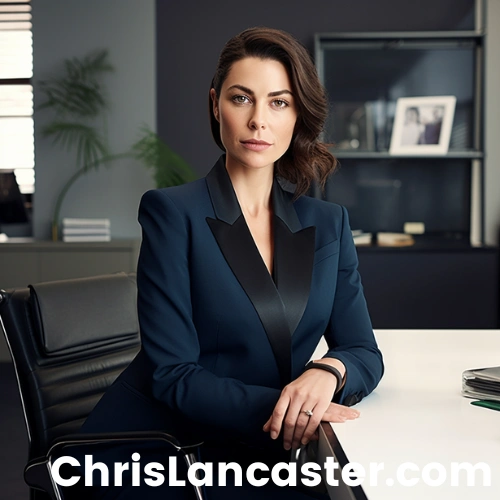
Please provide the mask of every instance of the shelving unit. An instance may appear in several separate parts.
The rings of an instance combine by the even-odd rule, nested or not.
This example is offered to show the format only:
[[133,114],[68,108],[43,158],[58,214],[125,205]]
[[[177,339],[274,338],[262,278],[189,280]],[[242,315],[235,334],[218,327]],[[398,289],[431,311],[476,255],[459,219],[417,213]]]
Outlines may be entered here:
[[[333,149],[332,151],[337,159],[377,159],[381,160],[396,159],[407,159],[411,158],[416,159],[422,159],[422,155],[395,155],[388,152],[364,151],[360,151],[354,152],[342,150],[337,150]],[[483,152],[477,151],[452,151],[444,155],[426,155],[425,158],[430,159],[483,159],[484,155]]]
[[[358,254],[365,293],[375,328],[499,328],[499,248],[484,247],[484,148],[483,141],[484,105],[484,32],[482,28],[481,0],[476,2],[476,29],[472,31],[416,32],[322,33],[315,36],[315,52],[317,69],[329,96],[330,110],[324,140],[335,145],[332,151],[339,160],[341,169],[328,181],[324,195],[317,190],[312,195],[347,206],[352,228],[372,232],[403,232],[404,222],[424,222],[426,233],[416,237],[416,245],[404,248],[358,247]],[[448,154],[442,155],[391,155],[389,149],[397,98],[455,95],[457,101]]]
[[[331,150],[340,161],[342,169],[327,184],[325,199],[341,203],[349,209],[354,228],[375,232],[381,231],[402,232],[405,222],[423,222],[433,235],[442,234],[445,239],[452,232],[458,240],[468,239],[473,246],[484,244],[483,181],[484,176],[483,115],[484,34],[481,30],[457,32],[322,33],[315,36],[316,61],[319,74],[329,94],[331,110],[324,139],[337,146]],[[434,95],[456,95],[457,103],[449,151],[444,155],[391,155],[389,149],[397,98],[402,97],[421,97]],[[399,217],[385,220],[379,216],[380,227],[363,215],[371,209],[363,205],[363,198],[370,198],[372,204],[385,208],[385,212],[398,212]],[[452,167],[445,169],[440,166],[455,166],[460,173],[460,183]],[[443,212],[443,196],[447,196],[448,213]],[[428,167],[435,170],[434,179],[429,175]],[[417,198],[423,194],[426,205]],[[425,186],[418,183],[425,176]],[[444,185],[453,185],[453,189],[445,189]],[[455,192],[461,193],[459,201]]]

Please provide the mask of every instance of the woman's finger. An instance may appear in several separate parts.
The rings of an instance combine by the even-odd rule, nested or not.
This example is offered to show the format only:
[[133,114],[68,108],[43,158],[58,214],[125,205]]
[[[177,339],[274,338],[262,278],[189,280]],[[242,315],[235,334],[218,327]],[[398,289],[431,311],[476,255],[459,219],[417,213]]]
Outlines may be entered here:
[[286,416],[284,424],[283,434],[284,448],[287,450],[291,448],[297,449],[303,434],[311,419],[307,412],[314,414],[315,403],[310,401],[306,402],[302,402],[297,398],[293,399]]
[[346,420],[350,420],[358,418],[360,416],[360,412],[358,410],[334,403],[331,403],[323,416],[322,420],[330,422],[343,422]]
[[276,439],[280,433],[284,419],[287,413],[288,408],[290,403],[290,398],[287,393],[283,391],[274,409],[271,417],[270,428],[270,435],[272,439]]
[[304,425],[302,426],[296,426],[292,442],[292,448],[296,449],[300,447],[305,434],[307,429],[313,429],[307,434],[312,434],[319,424],[320,418],[314,415],[317,407],[315,407],[312,416],[308,416],[303,412],[301,414],[305,416]]
[[269,432],[270,430],[270,426],[272,418],[271,416],[265,424],[264,423],[263,430],[265,432]]
[[297,442],[295,443],[298,448],[301,445],[306,445],[311,439],[316,432],[325,412],[328,408],[330,403],[328,402],[320,402],[319,400],[314,409],[313,415],[310,416],[308,423],[306,427],[303,431],[302,435],[296,435]]

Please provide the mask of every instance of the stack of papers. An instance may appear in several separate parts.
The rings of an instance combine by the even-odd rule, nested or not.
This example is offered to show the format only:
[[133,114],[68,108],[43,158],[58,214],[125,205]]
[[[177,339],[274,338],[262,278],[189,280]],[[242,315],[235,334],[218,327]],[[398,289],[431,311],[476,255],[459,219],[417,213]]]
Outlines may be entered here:
[[462,380],[462,394],[467,397],[496,401],[500,401],[500,367],[493,367],[463,371]]
[[352,230],[352,234],[354,242],[356,246],[361,245],[371,245],[372,241],[372,233],[361,231],[363,230]]
[[380,246],[398,247],[401,246],[412,246],[415,242],[414,238],[411,235],[403,233],[399,233],[379,232],[377,235],[377,244]]
[[92,219],[70,218],[64,218],[62,222],[62,233],[64,242],[106,242],[111,240],[110,229],[110,219]]

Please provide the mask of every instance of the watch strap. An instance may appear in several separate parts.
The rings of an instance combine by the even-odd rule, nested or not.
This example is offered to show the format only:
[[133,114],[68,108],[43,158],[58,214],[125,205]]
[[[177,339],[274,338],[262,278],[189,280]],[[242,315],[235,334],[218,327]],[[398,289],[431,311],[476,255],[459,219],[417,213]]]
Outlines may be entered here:
[[317,363],[310,360],[305,366],[304,372],[310,369],[320,369],[328,372],[334,375],[337,380],[337,386],[335,390],[335,395],[341,389],[343,382],[343,378],[339,370],[334,367],[324,363]]

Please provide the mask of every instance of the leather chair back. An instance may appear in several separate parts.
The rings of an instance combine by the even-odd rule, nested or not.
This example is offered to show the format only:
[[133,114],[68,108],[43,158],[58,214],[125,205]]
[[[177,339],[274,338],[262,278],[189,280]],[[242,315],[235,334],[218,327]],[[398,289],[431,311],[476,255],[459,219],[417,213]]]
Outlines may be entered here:
[[106,390],[139,352],[140,342],[136,306],[136,288],[135,275],[119,274],[43,283],[7,292],[0,291],[0,325],[4,331],[14,363],[25,416],[29,440],[29,459],[46,453],[54,439],[77,432],[89,414]]

